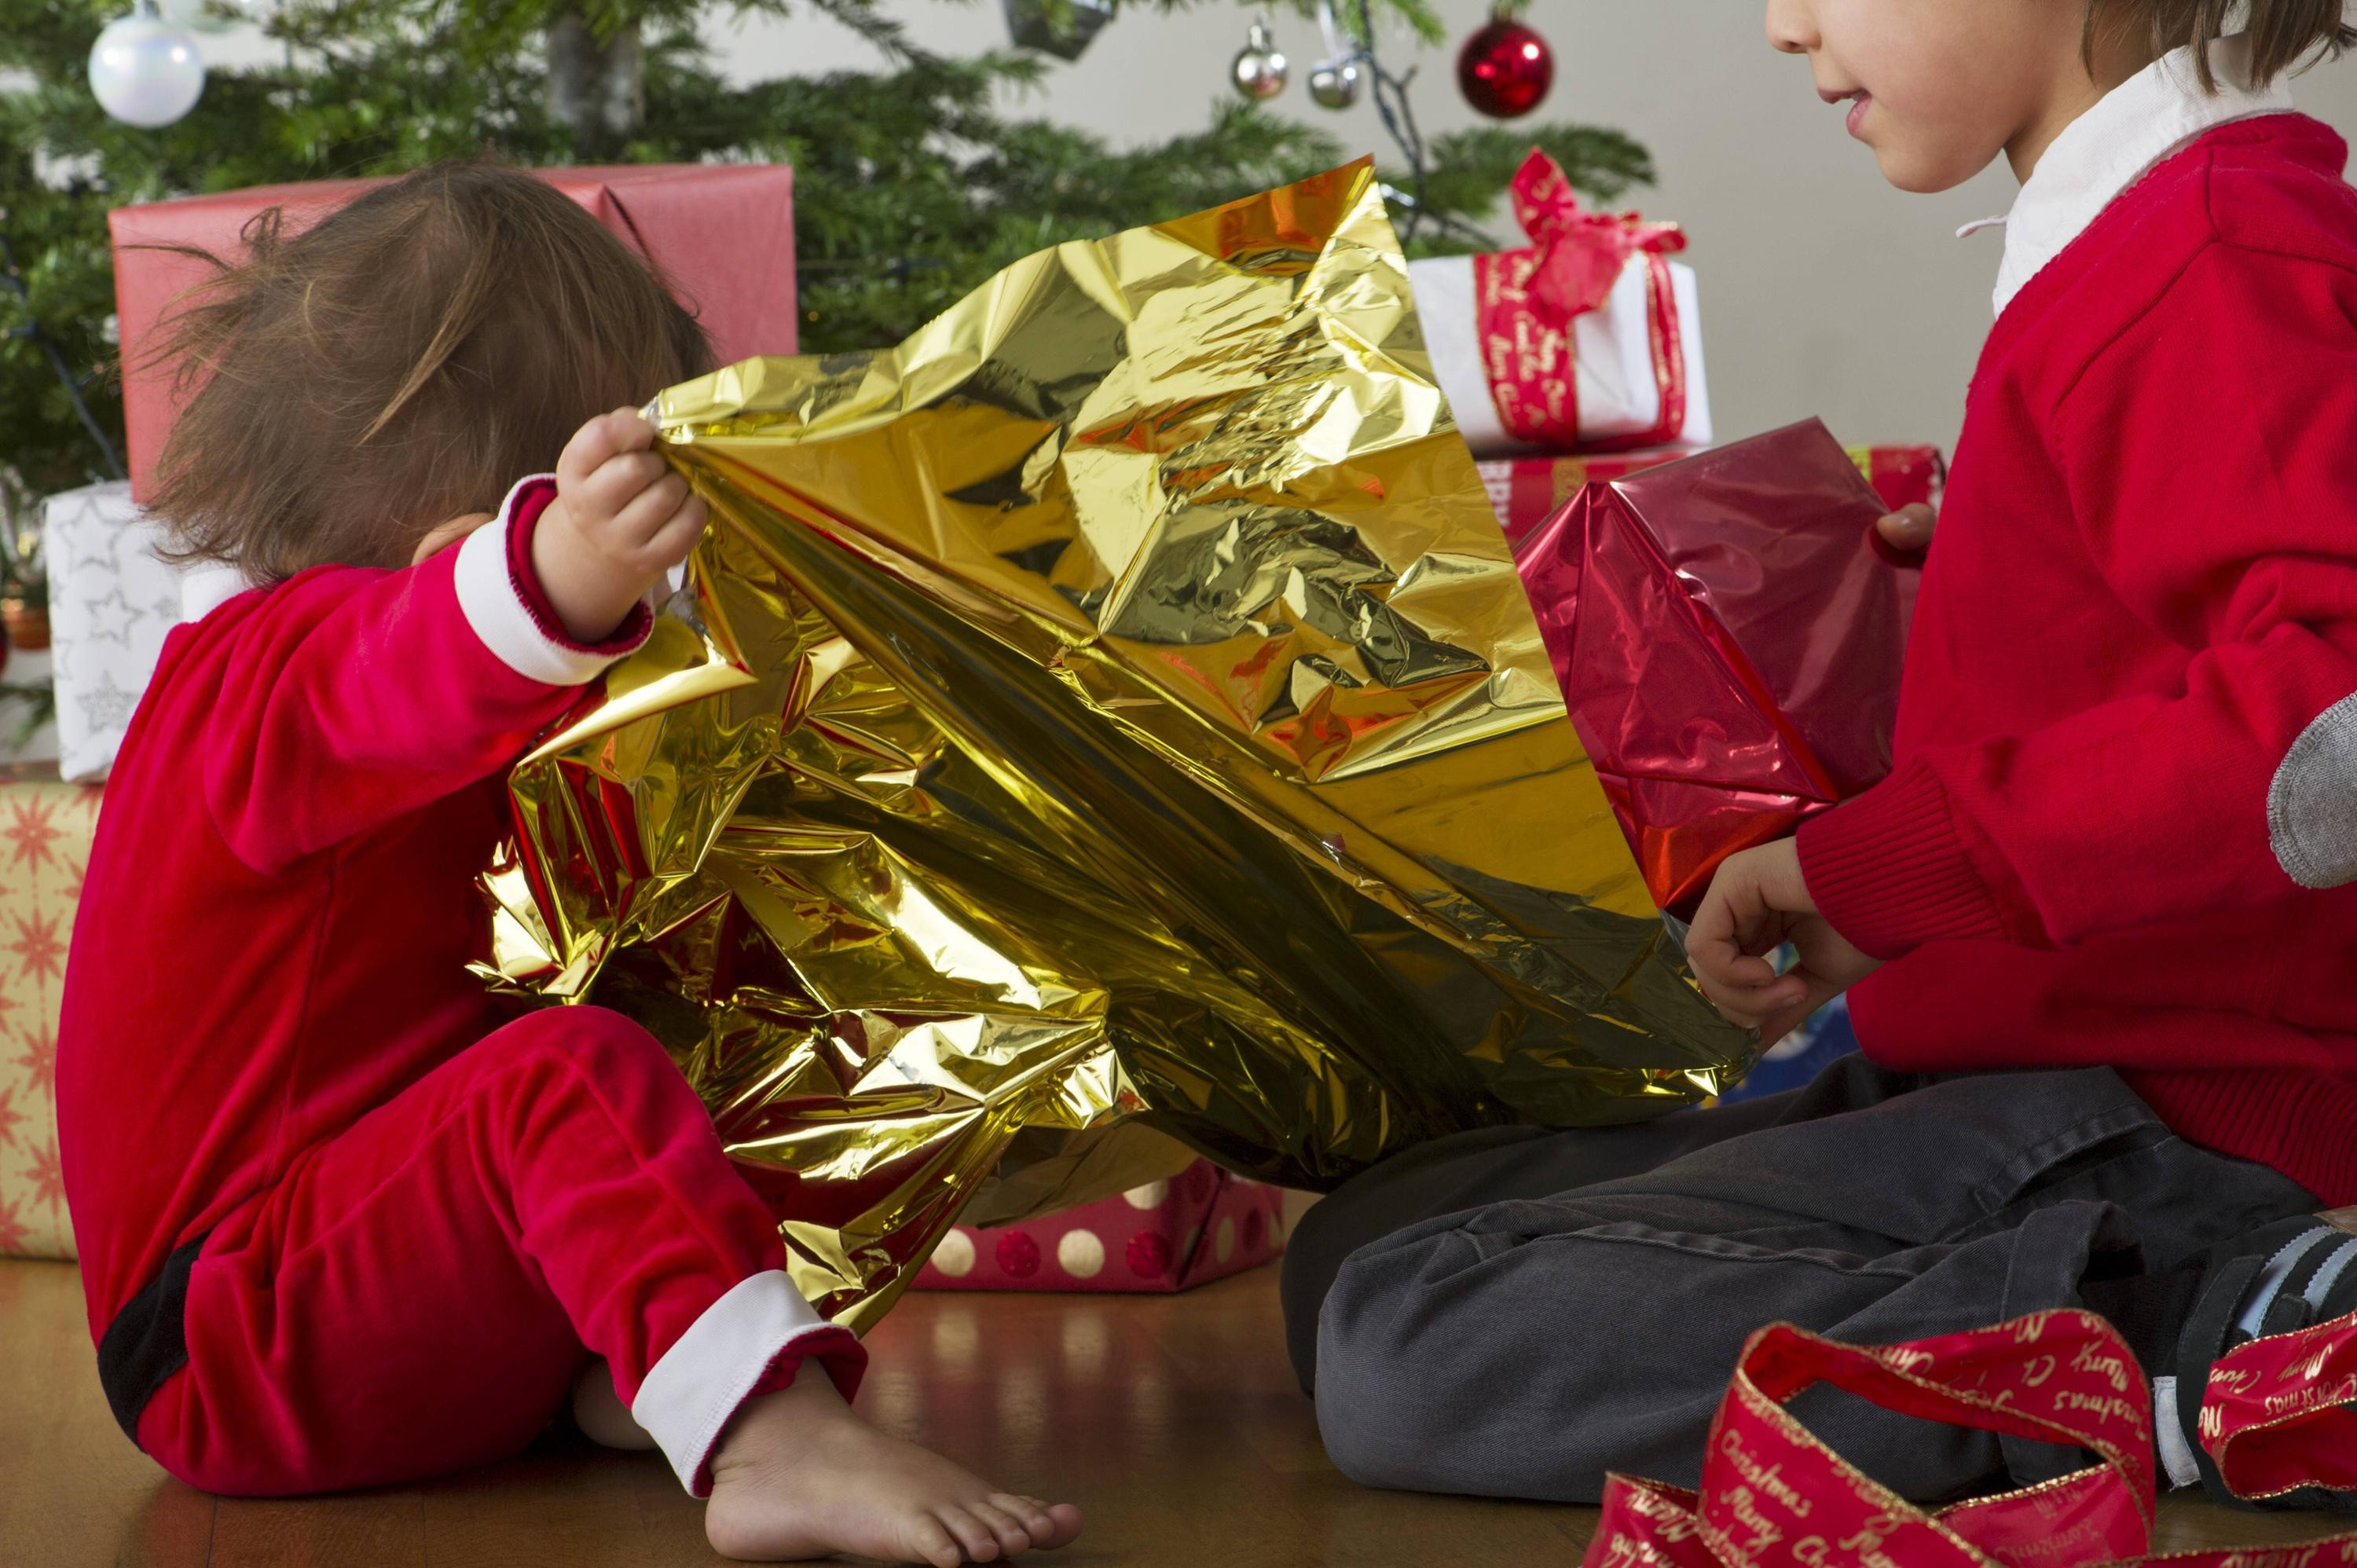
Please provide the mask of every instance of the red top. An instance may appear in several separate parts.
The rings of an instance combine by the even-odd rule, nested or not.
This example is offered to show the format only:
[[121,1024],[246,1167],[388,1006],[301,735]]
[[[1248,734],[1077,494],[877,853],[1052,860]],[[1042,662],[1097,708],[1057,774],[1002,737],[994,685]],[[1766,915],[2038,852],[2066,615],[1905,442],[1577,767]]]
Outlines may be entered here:
[[393,572],[327,566],[237,598],[170,635],[111,773],[78,912],[64,992],[57,1100],[63,1172],[95,1338],[174,1249],[279,1179],[294,1159],[504,1022],[508,1015],[463,966],[488,947],[488,908],[473,886],[504,823],[500,776],[522,749],[579,699],[579,687],[646,635],[643,612],[612,642],[592,649],[568,640],[531,575],[529,536],[554,486],[539,478],[517,486],[498,521],[419,566]]
[[2276,1166],[2332,1205],[2357,1204],[2357,194],[2343,180],[2345,144],[2312,119],[2276,114],[2212,131],[2124,195],[2011,302],[1984,351],[1911,636],[1892,778],[1800,832],[1807,884],[1833,926],[1890,965],[1856,989],[1855,1015],[1867,1053],[1899,1069],[1933,1070],[2109,1064],[2189,1140]]

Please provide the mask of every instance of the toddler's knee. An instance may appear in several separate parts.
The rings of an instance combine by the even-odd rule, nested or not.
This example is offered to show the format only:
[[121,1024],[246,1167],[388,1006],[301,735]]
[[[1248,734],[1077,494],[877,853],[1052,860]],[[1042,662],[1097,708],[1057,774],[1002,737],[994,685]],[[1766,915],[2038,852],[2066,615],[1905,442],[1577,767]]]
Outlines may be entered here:
[[682,1073],[659,1041],[640,1025],[611,1010],[592,1006],[545,1008],[503,1028],[483,1043],[496,1053],[562,1063],[592,1082],[617,1091],[634,1087],[666,1095],[689,1095]]

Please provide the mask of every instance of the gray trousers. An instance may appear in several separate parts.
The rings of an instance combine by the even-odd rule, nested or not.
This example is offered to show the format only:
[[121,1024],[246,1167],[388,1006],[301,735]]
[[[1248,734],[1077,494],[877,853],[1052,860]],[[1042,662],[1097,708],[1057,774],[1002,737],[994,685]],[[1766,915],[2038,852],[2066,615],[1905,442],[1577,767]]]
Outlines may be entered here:
[[[1962,1330],[2042,1309],[2086,1305],[2125,1322],[2144,1291],[2189,1302],[2203,1251],[2254,1227],[2317,1207],[2309,1192],[2276,1172],[2184,1143],[2107,1068],[1933,1077],[1894,1073],[1852,1057],[1802,1090],[1745,1104],[1681,1112],[1647,1125],[1591,1131],[1486,1130],[1415,1148],[1363,1174],[1310,1209],[1288,1246],[1283,1289],[1290,1349],[1335,1464],[1366,1486],[1594,1503],[1609,1470],[1694,1485],[1709,1424],[1746,1336],[1779,1319],[1854,1344],[1889,1343]],[[2061,1449],[1889,1415],[1835,1390],[1802,1394],[1794,1413],[1886,1486],[1922,1501],[2051,1477],[2083,1462]]]

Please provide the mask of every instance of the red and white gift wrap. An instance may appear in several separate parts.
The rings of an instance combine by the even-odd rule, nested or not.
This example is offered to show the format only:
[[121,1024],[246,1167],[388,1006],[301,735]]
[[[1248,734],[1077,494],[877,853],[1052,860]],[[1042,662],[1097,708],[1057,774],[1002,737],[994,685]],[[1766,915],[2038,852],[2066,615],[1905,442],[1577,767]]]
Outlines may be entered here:
[[[1650,468],[1698,455],[1700,447],[1680,446],[1591,456],[1552,455],[1482,460],[1476,466],[1510,542],[1519,542],[1591,483],[1608,483]],[[1945,467],[1939,447],[1926,445],[1847,446],[1846,453],[1892,511],[1911,504],[1937,505],[1944,484]]]
[[[2167,1562],[2192,1568],[2314,1568],[2357,1562],[2357,1535],[2288,1546],[2150,1554],[2157,1501],[2150,1385],[2134,1356],[2109,1324],[2088,1313],[2058,1310],[1975,1331],[1886,1347],[1850,1348],[1778,1324],[1749,1340],[1709,1434],[1698,1492],[1622,1477],[1612,1477],[1583,1568],[1811,1568],[1873,1564],[1904,1568],[2098,1568]],[[2253,1501],[2306,1486],[2345,1491],[2356,1468],[2350,1366],[2357,1363],[2357,1316],[2244,1346],[2220,1360],[2201,1421],[2203,1444],[2237,1495]],[[1795,1395],[1825,1382],[1898,1413],[2090,1451],[2100,1463],[2054,1481],[1929,1512],[1881,1487],[1805,1430],[1787,1408]],[[2260,1442],[2274,1443],[2267,1464],[2255,1462]]]
[[1283,1252],[1281,1192],[1199,1160],[1176,1176],[1051,1217],[999,1228],[955,1227],[941,1242],[913,1284],[916,1289],[1167,1294],[1182,1291],[1268,1262]]
[[[713,340],[716,363],[796,350],[797,325],[791,169],[778,165],[589,166],[533,171],[584,208],[661,273],[703,323]],[[298,232],[383,180],[347,179],[264,187],[117,209],[110,212],[122,353],[126,435],[133,499],[144,505],[152,496],[154,469],[177,411],[172,395],[176,364],[146,364],[148,341],[175,296],[210,274],[201,260],[151,246],[186,246],[232,260],[246,223],[273,206],[282,209],[285,234]]]
[[1695,274],[1667,258],[1686,244],[1677,226],[1584,210],[1560,168],[1535,149],[1514,179],[1511,197],[1531,247],[1497,253],[1414,261],[1408,269],[1436,379],[1476,456],[1522,449],[1612,450],[1674,444],[1707,445],[1712,437]]

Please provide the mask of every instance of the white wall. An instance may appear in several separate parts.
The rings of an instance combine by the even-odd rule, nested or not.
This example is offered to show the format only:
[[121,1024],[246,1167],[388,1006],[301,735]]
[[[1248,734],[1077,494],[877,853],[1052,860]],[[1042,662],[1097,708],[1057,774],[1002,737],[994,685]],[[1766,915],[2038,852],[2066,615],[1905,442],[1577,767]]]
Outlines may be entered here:
[[[2006,211],[2016,188],[2002,166],[1943,197],[1903,196],[1881,182],[1868,152],[1845,136],[1840,112],[1815,98],[1805,62],[1774,54],[1765,44],[1760,0],[1537,0],[1528,17],[1554,45],[1559,71],[1551,97],[1534,116],[1619,126],[1654,153],[1660,187],[1641,199],[1647,213],[1685,224],[1700,274],[1713,401],[1723,435],[1744,435],[1816,413],[1846,440],[1932,440],[1952,446],[1973,360],[1987,328],[2001,231],[1954,240],[1960,222]],[[1017,109],[1071,123],[1122,142],[1159,137],[1200,127],[1251,18],[1266,13],[1210,1],[1192,11],[1159,16],[1141,3],[1103,31],[1077,65],[1056,67],[1045,91]],[[747,78],[865,67],[873,58],[862,44],[822,19],[712,27],[730,70]],[[1325,126],[1355,152],[1389,150],[1371,108],[1331,114],[1308,101],[1305,75],[1319,53],[1315,26],[1282,12],[1274,28],[1296,71],[1276,108]],[[882,0],[943,52],[970,53],[1005,43],[1005,23],[994,1]],[[1392,62],[1422,61],[1414,101],[1427,132],[1476,123],[1453,84],[1453,50],[1414,54],[1411,38],[1384,44]],[[2294,88],[2301,105],[2357,141],[2357,58],[2317,70]],[[1457,38],[1486,16],[1486,0],[1436,0]]]

